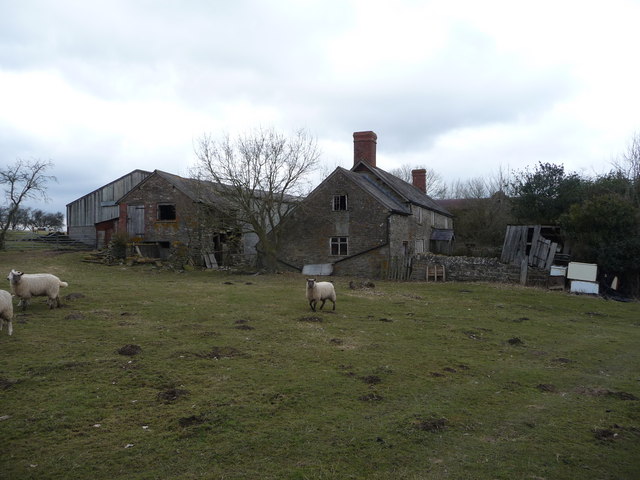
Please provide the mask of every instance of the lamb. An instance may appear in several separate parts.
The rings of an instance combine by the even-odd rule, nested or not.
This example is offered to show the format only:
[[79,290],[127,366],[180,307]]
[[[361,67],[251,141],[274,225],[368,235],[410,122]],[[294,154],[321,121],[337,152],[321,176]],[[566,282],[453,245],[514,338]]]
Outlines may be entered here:
[[0,290],[0,331],[3,328],[5,321],[8,323],[8,334],[12,336],[12,324],[13,312],[12,295],[8,292],[4,290]]
[[14,295],[20,298],[19,306],[24,310],[32,296],[47,296],[47,303],[50,309],[60,306],[59,291],[60,287],[67,287],[68,283],[62,281],[54,275],[45,273],[35,274],[26,274],[12,269],[7,278],[10,282]]
[[306,292],[306,297],[309,301],[309,305],[313,311],[316,311],[316,305],[318,301],[323,301],[319,309],[322,309],[326,300],[331,300],[333,304],[333,310],[335,310],[336,304],[336,293],[333,284],[329,282],[318,282],[314,279],[307,279]]

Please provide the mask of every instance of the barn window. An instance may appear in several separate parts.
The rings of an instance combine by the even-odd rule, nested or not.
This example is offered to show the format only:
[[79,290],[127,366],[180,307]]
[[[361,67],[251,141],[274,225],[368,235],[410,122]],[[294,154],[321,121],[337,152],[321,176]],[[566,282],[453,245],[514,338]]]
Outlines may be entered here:
[[333,198],[333,210],[336,211],[343,211],[347,210],[347,196],[345,195],[334,195]]
[[176,209],[175,204],[158,204],[158,221],[172,221],[176,220]]
[[415,252],[416,254],[420,254],[424,253],[424,243],[425,245],[424,239],[419,239],[415,241]]
[[340,256],[344,256],[348,255],[348,237],[331,237],[331,243],[330,241],[331,251],[331,255]]

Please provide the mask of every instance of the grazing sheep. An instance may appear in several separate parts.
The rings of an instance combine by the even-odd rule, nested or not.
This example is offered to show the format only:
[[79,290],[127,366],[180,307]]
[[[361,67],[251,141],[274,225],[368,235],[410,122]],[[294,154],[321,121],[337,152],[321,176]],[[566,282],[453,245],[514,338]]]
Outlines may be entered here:
[[0,290],[0,331],[3,328],[5,321],[8,323],[8,334],[12,336],[12,326],[13,310],[12,297],[10,293],[4,290]]
[[47,303],[50,309],[60,306],[59,291],[60,287],[67,287],[68,283],[62,281],[54,275],[45,273],[37,274],[26,274],[12,269],[7,278],[10,282],[13,292],[20,300],[19,305],[25,310],[29,300],[33,296],[48,296]]
[[319,309],[322,309],[327,299],[333,301],[333,310],[335,310],[336,302],[336,293],[333,284],[329,282],[318,282],[314,279],[307,279],[306,292],[306,297],[309,301],[312,310],[316,312],[316,303],[319,301],[323,301]]

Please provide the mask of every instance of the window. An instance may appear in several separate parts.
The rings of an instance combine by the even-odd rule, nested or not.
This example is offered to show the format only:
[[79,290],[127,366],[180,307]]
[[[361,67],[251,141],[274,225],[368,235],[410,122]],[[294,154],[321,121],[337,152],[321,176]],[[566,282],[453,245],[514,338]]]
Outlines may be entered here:
[[158,206],[158,221],[172,221],[176,220],[176,211],[175,204],[163,204]]
[[420,239],[415,241],[415,253],[418,254],[424,253],[424,239]]
[[331,255],[340,256],[344,256],[348,255],[348,237],[331,237],[331,241],[330,245],[331,249]]
[[415,207],[416,209],[415,215],[416,215],[417,222],[418,224],[422,224],[423,222],[423,209],[420,207]]
[[333,198],[333,210],[336,211],[343,211],[347,210],[347,196],[345,195],[334,195]]

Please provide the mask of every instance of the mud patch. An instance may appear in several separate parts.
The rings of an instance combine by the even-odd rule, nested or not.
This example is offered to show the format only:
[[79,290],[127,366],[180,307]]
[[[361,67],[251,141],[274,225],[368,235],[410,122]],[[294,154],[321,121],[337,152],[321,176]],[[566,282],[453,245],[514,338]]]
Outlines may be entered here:
[[361,380],[365,383],[369,385],[374,385],[379,384],[383,381],[382,380],[379,376],[375,375],[370,375],[362,377],[361,376]]
[[413,421],[413,426],[417,429],[422,431],[433,432],[440,432],[446,430],[448,422],[447,419],[442,417],[442,418],[417,419]]
[[300,319],[297,320],[301,322],[322,323],[323,321],[322,317],[314,316],[306,316],[298,318]]
[[638,397],[633,394],[627,392],[619,391],[612,391],[607,389],[596,387],[595,388],[589,387],[581,387],[576,389],[576,393],[584,395],[592,396],[596,397],[603,396],[607,396],[615,398],[621,400],[631,401],[635,401],[640,400]]
[[8,380],[9,379],[4,378],[0,378],[0,390],[5,390],[11,388],[16,382]]
[[234,358],[247,356],[241,352],[237,349],[233,347],[216,347],[218,346],[211,348],[213,349],[209,352],[195,355],[200,358],[213,359]]
[[173,388],[165,391],[159,392],[157,395],[157,399],[166,403],[170,403],[175,401],[182,397],[189,395],[189,391],[182,389],[177,389]]
[[179,419],[178,420],[179,425],[184,428],[196,425],[200,425],[204,423],[205,421],[203,417],[194,415],[193,416],[187,417],[183,417]]
[[64,296],[63,299],[69,301],[85,298],[85,295],[81,293],[71,293],[69,294]]
[[245,324],[242,324],[234,326],[235,329],[242,330],[254,330],[255,328],[249,325]]
[[141,353],[142,351],[141,347],[137,345],[131,344],[129,344],[124,346],[117,350],[117,353],[121,355],[129,356],[133,356]]
[[524,342],[518,337],[512,337],[514,338],[510,338],[508,341],[509,344],[515,346],[520,346],[524,345]]
[[329,340],[329,343],[333,345],[337,345],[339,346],[344,344],[344,342],[342,339],[336,338],[334,338]]
[[553,393],[557,393],[557,389],[554,385],[550,384],[538,384],[536,388],[540,391],[543,392]]
[[558,358],[553,359],[553,362],[561,364],[568,364],[574,362],[568,358],[560,357]]
[[382,401],[383,397],[382,396],[375,393],[369,393],[369,394],[361,396],[358,398],[360,401],[371,402]]
[[394,321],[393,319],[385,318],[380,318],[379,321],[384,322],[390,323]]
[[82,313],[76,312],[77,313],[72,313],[64,317],[65,320],[82,320],[85,318],[86,318]]

